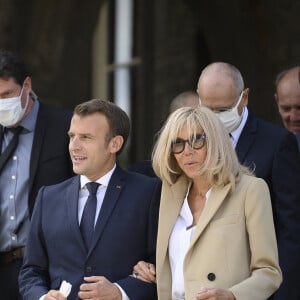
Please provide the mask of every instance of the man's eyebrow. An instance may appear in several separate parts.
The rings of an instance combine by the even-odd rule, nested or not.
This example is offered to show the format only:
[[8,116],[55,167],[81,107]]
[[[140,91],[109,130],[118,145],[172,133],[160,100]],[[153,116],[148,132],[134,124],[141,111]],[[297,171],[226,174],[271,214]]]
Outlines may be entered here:
[[14,93],[16,89],[13,88],[9,88],[5,90],[0,94],[3,95],[13,93]]

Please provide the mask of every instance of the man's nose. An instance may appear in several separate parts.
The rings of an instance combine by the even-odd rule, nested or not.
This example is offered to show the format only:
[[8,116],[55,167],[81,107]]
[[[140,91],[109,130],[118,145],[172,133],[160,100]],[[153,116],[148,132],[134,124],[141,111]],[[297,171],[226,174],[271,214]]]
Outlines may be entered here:
[[69,145],[70,149],[75,150],[73,149],[78,149],[82,146],[81,145],[79,138],[75,137],[73,137],[70,141]]
[[291,121],[300,121],[300,110],[295,108],[291,109],[290,113],[290,117]]

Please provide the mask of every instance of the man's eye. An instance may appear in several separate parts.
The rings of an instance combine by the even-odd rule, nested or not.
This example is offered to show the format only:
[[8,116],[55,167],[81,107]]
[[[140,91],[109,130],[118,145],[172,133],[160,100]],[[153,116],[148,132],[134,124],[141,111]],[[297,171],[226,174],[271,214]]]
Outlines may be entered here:
[[83,139],[90,139],[93,138],[89,135],[85,135],[84,134]]

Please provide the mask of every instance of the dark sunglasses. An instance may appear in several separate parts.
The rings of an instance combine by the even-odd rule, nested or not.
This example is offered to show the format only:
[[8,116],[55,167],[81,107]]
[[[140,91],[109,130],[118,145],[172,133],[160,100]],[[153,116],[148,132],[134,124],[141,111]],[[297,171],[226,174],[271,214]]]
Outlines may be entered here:
[[200,149],[204,146],[206,138],[206,137],[205,133],[201,134],[197,134],[189,139],[187,140],[185,140],[178,138],[174,141],[172,142],[171,147],[171,152],[174,154],[179,154],[183,152],[185,148],[186,143],[188,143],[191,148],[195,150],[199,150]]

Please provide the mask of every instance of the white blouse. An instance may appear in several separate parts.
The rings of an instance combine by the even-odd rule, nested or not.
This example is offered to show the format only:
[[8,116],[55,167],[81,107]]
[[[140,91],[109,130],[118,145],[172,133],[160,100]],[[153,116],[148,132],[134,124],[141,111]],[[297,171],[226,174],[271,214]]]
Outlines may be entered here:
[[[188,249],[194,233],[196,226],[191,226],[193,222],[193,218],[188,202],[187,197],[189,193],[189,188],[185,198],[179,215],[173,228],[169,241],[169,252],[170,264],[172,276],[172,300],[184,300],[185,298],[184,282],[183,269],[183,264],[186,253]],[[206,194],[206,203],[211,192],[211,188]]]

